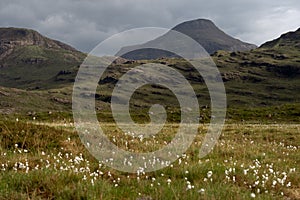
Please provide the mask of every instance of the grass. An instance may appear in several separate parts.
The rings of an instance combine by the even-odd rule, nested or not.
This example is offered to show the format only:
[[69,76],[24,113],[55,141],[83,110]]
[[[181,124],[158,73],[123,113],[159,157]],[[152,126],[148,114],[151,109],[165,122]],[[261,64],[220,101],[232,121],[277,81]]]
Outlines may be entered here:
[[[63,121],[48,122],[29,121],[21,118],[17,120],[1,120],[0,125],[0,199],[252,199],[255,195],[255,199],[299,199],[300,185],[300,175],[299,171],[300,157],[300,138],[299,134],[300,124],[264,124],[242,123],[227,123],[217,145],[211,154],[202,159],[197,158],[200,146],[207,127],[206,123],[199,126],[199,133],[191,146],[186,153],[182,155],[170,166],[158,171],[147,173],[132,174],[116,171],[106,166],[92,157],[83,146],[71,123],[67,123]],[[106,134],[116,145],[127,150],[144,151],[145,147],[138,137],[117,137],[124,134],[111,123],[100,123]],[[173,131],[167,128],[164,133],[157,136],[151,148],[160,147],[165,141],[169,141]],[[123,141],[127,141],[133,145],[125,146]],[[166,126],[176,126],[176,124],[169,124]]]

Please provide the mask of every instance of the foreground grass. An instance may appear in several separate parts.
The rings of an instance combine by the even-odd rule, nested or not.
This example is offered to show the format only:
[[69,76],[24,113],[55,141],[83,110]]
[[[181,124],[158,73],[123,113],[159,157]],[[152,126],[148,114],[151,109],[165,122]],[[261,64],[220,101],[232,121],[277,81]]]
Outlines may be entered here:
[[[199,126],[199,134],[186,154],[180,155],[177,161],[165,169],[149,173],[129,174],[116,171],[97,161],[85,150],[71,124],[35,124],[24,121],[1,121],[0,126],[0,199],[144,199],[253,199],[300,199],[300,175],[299,171],[300,161],[300,124],[227,124],[219,141],[213,152],[203,159],[197,158],[202,139],[206,131],[206,125]],[[116,145],[127,150],[138,151],[145,151],[145,146],[138,136],[122,136],[121,132],[111,124],[102,124],[106,133]],[[164,133],[159,135],[152,142],[151,148],[157,148],[169,141],[173,133],[167,128]],[[124,140],[128,140],[128,145],[124,145]],[[167,126],[177,126],[171,124]]]

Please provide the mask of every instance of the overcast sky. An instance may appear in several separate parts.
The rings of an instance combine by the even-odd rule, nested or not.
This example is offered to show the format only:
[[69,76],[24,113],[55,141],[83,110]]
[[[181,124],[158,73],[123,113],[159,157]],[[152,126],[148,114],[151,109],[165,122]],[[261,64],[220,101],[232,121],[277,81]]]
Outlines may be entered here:
[[300,27],[300,0],[286,0],[282,1],[270,0],[211,0],[207,1],[197,0],[55,0],[51,1],[41,0],[0,0],[0,27],[24,27],[34,29],[51,38],[59,40],[69,44],[82,51],[88,52],[96,46],[99,42],[115,33],[132,28],[143,27],[158,27],[171,28],[180,23],[191,19],[204,18],[211,19],[216,25],[227,33],[241,40],[259,45],[268,40],[273,39],[288,31],[295,30]]

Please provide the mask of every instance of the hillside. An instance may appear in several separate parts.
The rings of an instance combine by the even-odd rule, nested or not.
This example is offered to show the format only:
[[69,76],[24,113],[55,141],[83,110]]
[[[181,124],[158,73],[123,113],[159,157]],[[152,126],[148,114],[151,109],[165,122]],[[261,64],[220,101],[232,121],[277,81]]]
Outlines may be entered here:
[[66,73],[80,64],[84,58],[86,56],[72,47],[61,42],[53,40],[43,36],[37,32],[33,30],[18,28],[0,28],[0,85],[8,87],[24,88],[47,88],[54,77],[60,73]]
[[[79,66],[85,55],[62,43],[48,39],[31,30],[27,30],[30,36],[19,35],[19,30],[25,29],[13,29],[15,36],[5,42],[1,39],[2,55],[0,72],[1,82],[0,94],[1,106],[0,113],[26,112],[39,111],[59,110],[69,112],[71,108],[72,87]],[[249,51],[239,52],[217,51],[212,56],[222,75],[226,89],[229,108],[250,108],[276,106],[286,104],[299,104],[300,100],[299,88],[300,84],[300,62],[299,34],[299,30],[283,35],[274,41],[268,42],[260,47]],[[146,63],[160,63],[174,68],[184,75],[194,88],[201,106],[206,107],[210,105],[210,100],[207,89],[200,75],[186,62],[179,58],[165,58],[150,60],[131,60],[121,59],[112,63],[100,79],[96,97],[96,110],[109,111],[111,93],[118,79],[131,68]],[[145,111],[154,103],[161,103],[172,110],[179,104],[173,94],[165,88],[148,85],[139,89],[132,97],[131,105],[136,111],[140,109]],[[2,51],[9,46],[12,51]],[[35,58],[30,62],[26,62],[26,60]],[[14,87],[20,89],[10,89]]]
[[278,38],[272,41],[267,42],[260,47],[263,48],[281,48],[287,47],[300,48],[300,28],[294,32],[293,31],[286,33],[282,35]]
[[[177,56],[169,52],[157,50],[150,49],[141,49],[145,46],[154,46],[159,45],[163,46],[168,47],[170,41],[173,41],[177,39],[173,34],[172,30],[182,33],[188,36],[196,41],[210,54],[211,54],[219,50],[234,51],[245,51],[256,48],[256,46],[252,44],[246,43],[232,37],[225,33],[216,26],[212,21],[205,19],[199,19],[195,20],[184,22],[176,26],[170,31],[164,35],[146,43],[141,45],[122,48],[118,54],[123,57],[129,59],[137,60],[144,59],[156,59],[164,57],[175,57]],[[132,49],[138,47],[142,50],[137,50],[127,53],[122,56],[123,52],[127,52]],[[183,43],[179,41],[175,41],[181,44]]]

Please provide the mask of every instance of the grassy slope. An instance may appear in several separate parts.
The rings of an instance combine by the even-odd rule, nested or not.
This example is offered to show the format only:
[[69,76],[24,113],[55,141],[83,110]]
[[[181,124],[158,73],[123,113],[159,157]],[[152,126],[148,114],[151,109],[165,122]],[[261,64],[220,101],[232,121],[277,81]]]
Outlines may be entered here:
[[[228,101],[228,118],[238,120],[267,120],[271,117],[271,121],[299,121],[299,106],[300,94],[295,91],[299,91],[299,75],[287,75],[281,71],[277,72],[273,68],[269,69],[271,65],[285,67],[287,60],[277,60],[273,58],[278,52],[263,49],[259,49],[248,53],[237,53],[219,52],[214,56],[216,63],[224,77]],[[72,84],[71,79],[74,78],[76,70],[74,69],[71,74],[60,74],[53,82],[46,82],[50,88],[59,88],[57,89],[28,91],[5,88],[0,88],[0,96],[2,108],[1,113],[10,113],[6,110],[19,113],[36,112],[46,113],[52,111],[70,112],[71,104]],[[209,96],[206,87],[201,80],[200,75],[185,62],[178,59],[163,59],[165,60],[141,61],[131,64],[113,65],[108,68],[102,79],[111,78],[111,81],[116,80],[129,69],[142,63],[153,62],[164,63],[180,71],[190,82],[193,86],[198,96],[200,106],[209,105]],[[133,96],[131,102],[131,108],[137,116],[147,118],[147,112],[150,106],[156,103],[162,103],[167,106],[170,112],[176,112],[174,118],[178,118],[179,113],[177,108],[178,102],[172,93],[164,89],[151,86],[145,86],[137,91]],[[97,108],[103,116],[107,116],[111,115],[109,106],[111,93],[114,87],[114,82],[101,82],[96,96]],[[291,66],[297,67],[298,58],[290,52],[288,61]],[[209,113],[205,111],[204,118],[208,119]],[[289,110],[294,110],[292,116]],[[256,58],[263,55],[262,59]]]
[[[300,98],[299,93],[295,92],[299,89],[300,80],[299,67],[299,49],[295,50],[290,53],[286,51],[274,49],[259,49],[251,51],[250,53],[234,53],[220,52],[216,54],[215,60],[220,69],[220,71],[226,74],[230,78],[225,83],[227,94],[233,105],[243,104],[248,106],[269,105],[279,104],[281,102],[299,102]],[[288,57],[284,59],[277,59],[273,57],[277,56],[280,57],[280,55],[287,55]]]
[[[1,69],[0,73],[1,73],[0,85],[8,87],[13,87],[25,89],[30,88],[49,88],[52,84],[59,85],[59,84],[52,83],[56,80],[52,79],[62,71],[68,72],[74,70],[80,64],[84,57],[84,54],[76,51],[72,51],[61,49],[51,49],[34,45],[29,46],[22,46],[15,48],[12,54],[5,58],[4,65]],[[35,60],[40,60],[36,63],[32,63],[32,61],[35,62]]]

